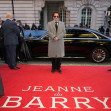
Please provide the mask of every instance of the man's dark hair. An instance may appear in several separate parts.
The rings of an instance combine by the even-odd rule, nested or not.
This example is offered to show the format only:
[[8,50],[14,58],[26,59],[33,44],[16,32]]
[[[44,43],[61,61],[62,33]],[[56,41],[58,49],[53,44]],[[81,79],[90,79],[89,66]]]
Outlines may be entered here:
[[60,13],[58,12],[53,12],[52,16],[53,18],[55,13],[57,13],[59,16],[60,19]]

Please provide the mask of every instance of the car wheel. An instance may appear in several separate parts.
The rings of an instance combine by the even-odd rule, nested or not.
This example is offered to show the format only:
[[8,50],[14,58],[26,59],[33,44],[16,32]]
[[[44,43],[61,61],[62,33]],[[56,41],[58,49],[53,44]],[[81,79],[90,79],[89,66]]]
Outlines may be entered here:
[[99,47],[94,49],[91,51],[90,57],[93,62],[100,63],[106,61],[108,58],[108,52],[105,48]]

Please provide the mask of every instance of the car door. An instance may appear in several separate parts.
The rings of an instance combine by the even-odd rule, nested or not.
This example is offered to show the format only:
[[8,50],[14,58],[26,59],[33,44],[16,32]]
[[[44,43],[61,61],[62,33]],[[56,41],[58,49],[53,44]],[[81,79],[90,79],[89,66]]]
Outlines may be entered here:
[[67,32],[65,38],[64,37],[65,45],[66,56],[77,57],[83,57],[88,55],[90,51],[91,48],[96,44],[95,39],[97,39],[95,35],[92,33],[86,30],[78,29],[72,29],[65,31]]
[[39,37],[33,40],[28,40],[27,43],[30,49],[32,57],[44,57],[42,56],[47,57],[48,53],[47,55],[48,49],[48,37],[47,36],[43,38]]

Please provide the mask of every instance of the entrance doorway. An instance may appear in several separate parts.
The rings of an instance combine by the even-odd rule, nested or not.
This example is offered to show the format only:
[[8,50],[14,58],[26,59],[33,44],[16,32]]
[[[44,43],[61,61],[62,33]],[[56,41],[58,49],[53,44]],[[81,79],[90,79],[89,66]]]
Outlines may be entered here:
[[68,19],[69,15],[69,12],[68,14],[67,8],[64,7],[64,1],[46,1],[45,4],[45,6],[42,10],[40,16],[41,14],[40,18],[40,22],[43,26],[46,31],[47,27],[47,23],[51,21],[52,21],[52,16],[53,12],[59,12],[61,16],[60,15],[60,20],[64,22],[66,26],[68,22],[67,22],[69,18]]

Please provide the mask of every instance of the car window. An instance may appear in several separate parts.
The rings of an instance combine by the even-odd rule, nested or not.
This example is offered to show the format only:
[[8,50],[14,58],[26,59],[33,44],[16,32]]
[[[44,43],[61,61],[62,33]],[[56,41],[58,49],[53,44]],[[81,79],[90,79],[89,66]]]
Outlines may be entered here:
[[66,30],[66,34],[65,37],[68,38],[97,38],[94,34],[88,31],[84,30],[70,29],[68,30]]
[[107,39],[104,37],[105,36],[97,33],[95,33],[98,37],[100,39]]

